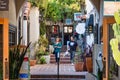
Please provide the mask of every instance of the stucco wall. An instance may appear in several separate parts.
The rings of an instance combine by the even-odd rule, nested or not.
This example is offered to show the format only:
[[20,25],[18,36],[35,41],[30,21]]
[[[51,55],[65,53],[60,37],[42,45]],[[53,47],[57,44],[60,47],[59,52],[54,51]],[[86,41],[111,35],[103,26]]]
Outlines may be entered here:
[[16,13],[15,4],[14,0],[10,0],[9,3],[9,10],[7,11],[0,11],[0,18],[8,18],[9,20],[9,24],[11,24],[15,26],[16,26]]
[[0,11],[0,18],[8,18],[8,11]]
[[39,26],[40,28],[39,21],[39,13],[38,8],[34,7],[32,7],[30,11],[30,16],[29,14],[30,18],[30,42],[32,42],[31,46],[30,47],[30,51],[31,49],[30,54],[30,58],[33,59],[34,59],[35,54],[34,49],[34,44],[37,40],[38,42],[39,36]]
[[30,41],[34,42],[38,40],[39,36],[39,13],[38,8],[33,7],[32,9],[31,7],[30,13],[29,17],[30,15]]
[[9,23],[16,26],[16,11],[15,4],[14,0],[10,0],[9,3]]

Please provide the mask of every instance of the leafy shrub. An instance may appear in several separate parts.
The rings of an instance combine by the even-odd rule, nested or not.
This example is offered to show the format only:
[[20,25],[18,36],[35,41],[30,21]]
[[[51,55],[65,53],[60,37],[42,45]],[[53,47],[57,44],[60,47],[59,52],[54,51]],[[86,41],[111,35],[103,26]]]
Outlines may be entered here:
[[46,62],[45,56],[44,58],[43,55],[40,59],[40,64],[45,64]]

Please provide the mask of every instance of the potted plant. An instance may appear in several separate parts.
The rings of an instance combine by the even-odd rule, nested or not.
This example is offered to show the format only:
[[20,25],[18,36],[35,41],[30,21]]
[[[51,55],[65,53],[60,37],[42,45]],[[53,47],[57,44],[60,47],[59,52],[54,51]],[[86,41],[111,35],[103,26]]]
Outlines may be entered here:
[[46,58],[43,56],[39,59],[40,63],[41,64],[45,64],[46,62]]
[[83,71],[84,69],[84,62],[82,54],[83,55],[81,52],[81,50],[77,52],[77,57],[75,59],[75,65],[74,63],[75,71],[79,72],[77,71]]
[[96,61],[98,67],[97,70],[97,74],[96,75],[91,72],[89,73],[91,74],[98,80],[103,80],[103,69],[104,71],[103,67],[101,71],[100,66],[97,60]]
[[10,68],[9,73],[9,78],[12,79],[18,79],[19,78],[19,74],[22,64],[24,60],[24,56],[25,56],[29,47],[29,45],[31,44],[30,42],[27,46],[21,45],[20,46],[22,38],[22,36],[19,41],[21,41],[17,44],[19,45],[12,46],[9,51],[9,70]]
[[85,58],[85,63],[87,71],[91,73],[93,70],[93,63],[92,58],[93,46],[91,47],[88,45],[87,49],[86,47]]
[[48,40],[45,38],[47,37],[45,37],[42,35],[41,35],[37,43],[36,42],[37,46],[36,51],[36,55],[37,63],[40,63],[40,58],[43,57],[46,59],[46,63],[49,63],[50,61],[50,57],[48,49]]

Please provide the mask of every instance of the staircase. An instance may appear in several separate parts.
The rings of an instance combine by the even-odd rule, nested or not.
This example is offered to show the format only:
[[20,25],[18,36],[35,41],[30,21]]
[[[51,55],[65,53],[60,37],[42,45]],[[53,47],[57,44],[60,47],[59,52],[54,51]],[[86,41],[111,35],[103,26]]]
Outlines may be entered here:
[[[70,53],[66,55],[65,56],[65,52],[61,52],[60,55],[60,64],[70,64],[71,63],[70,60]],[[55,56],[56,55],[52,54],[50,56],[50,63],[52,64],[56,63]],[[75,61],[77,57],[77,54],[75,54]]]
[[[70,55],[64,56],[64,52],[60,53],[60,64],[69,64],[70,62]],[[56,55],[52,54],[50,56],[50,63],[56,63],[55,56]]]

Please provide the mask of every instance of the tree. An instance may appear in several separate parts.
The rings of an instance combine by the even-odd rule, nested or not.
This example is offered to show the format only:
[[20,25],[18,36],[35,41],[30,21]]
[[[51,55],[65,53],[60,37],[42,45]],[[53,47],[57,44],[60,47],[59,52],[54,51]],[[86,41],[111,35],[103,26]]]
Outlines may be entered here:
[[51,0],[48,2],[48,6],[47,9],[48,7],[46,17],[52,19],[53,21],[57,21],[64,20],[66,18],[72,18],[73,17],[73,13],[76,12],[78,12],[80,9],[78,2],[75,2],[78,0],[63,0],[65,1],[61,0]]

